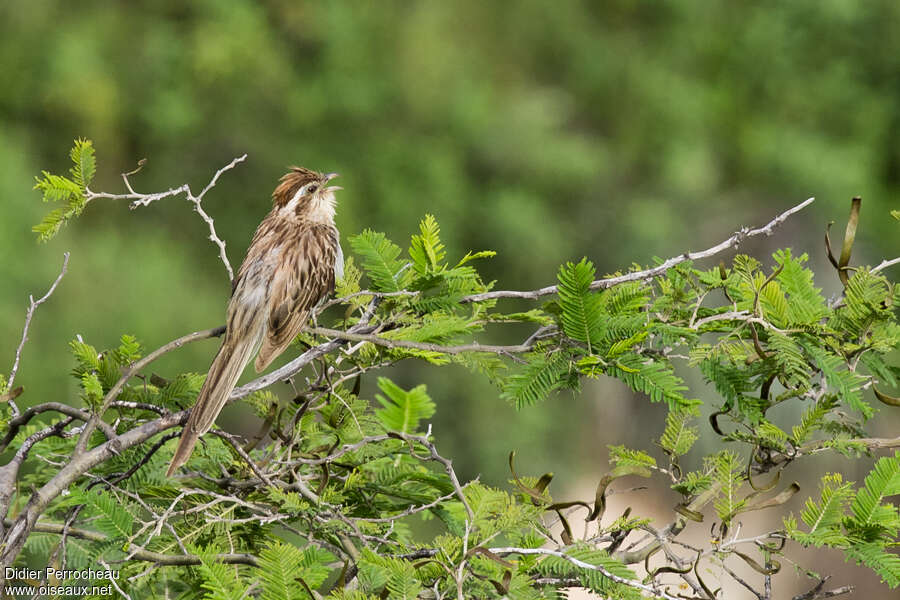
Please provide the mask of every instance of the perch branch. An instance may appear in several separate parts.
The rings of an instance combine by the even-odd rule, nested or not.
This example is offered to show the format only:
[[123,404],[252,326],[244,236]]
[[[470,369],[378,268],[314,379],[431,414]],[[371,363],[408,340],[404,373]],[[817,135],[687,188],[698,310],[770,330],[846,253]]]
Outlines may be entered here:
[[[686,261],[692,261],[711,257],[732,248],[738,247],[745,239],[761,235],[768,236],[789,217],[803,209],[815,201],[813,197],[808,199],[780,214],[764,226],[754,229],[743,228],[724,241],[703,251],[689,252],[668,259],[658,266],[645,270],[637,271],[614,277],[594,281],[589,288],[593,290],[604,289],[628,282],[644,280],[659,276],[671,268]],[[464,297],[459,301],[463,303],[480,302],[488,300],[502,298],[516,298],[536,300],[543,296],[557,294],[558,286],[548,286],[537,290],[523,291],[493,291]]]
[[[22,350],[28,338],[28,330],[36,308],[47,300],[53,293],[63,277],[66,273],[70,253],[65,251],[64,256],[63,264],[59,274],[45,295],[36,301],[34,300],[33,295],[29,296],[30,303],[26,313],[26,317],[21,340],[16,350],[13,366],[7,381],[7,388],[12,389],[18,369]],[[19,415],[18,408],[11,398],[9,401],[11,407],[13,418]]]

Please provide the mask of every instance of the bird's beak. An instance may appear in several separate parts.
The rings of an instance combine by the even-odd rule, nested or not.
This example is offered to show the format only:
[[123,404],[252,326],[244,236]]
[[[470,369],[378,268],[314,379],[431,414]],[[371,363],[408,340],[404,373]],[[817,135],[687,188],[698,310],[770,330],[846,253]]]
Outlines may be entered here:
[[[333,173],[328,173],[324,175],[325,183],[339,176],[339,174],[332,172]],[[332,192],[344,189],[340,186],[328,186],[324,191],[328,192]]]

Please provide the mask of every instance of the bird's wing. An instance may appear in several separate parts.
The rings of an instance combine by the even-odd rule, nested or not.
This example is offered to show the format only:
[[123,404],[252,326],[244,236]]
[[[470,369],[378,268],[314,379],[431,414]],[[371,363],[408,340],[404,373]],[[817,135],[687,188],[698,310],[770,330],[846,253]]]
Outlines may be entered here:
[[305,325],[310,312],[320,300],[329,294],[334,289],[337,237],[336,230],[332,227],[321,225],[303,225],[297,232],[298,237],[293,243],[284,245],[282,251],[286,253],[279,262],[271,281],[268,326],[255,365],[257,372],[263,370],[279,355],[283,352]]

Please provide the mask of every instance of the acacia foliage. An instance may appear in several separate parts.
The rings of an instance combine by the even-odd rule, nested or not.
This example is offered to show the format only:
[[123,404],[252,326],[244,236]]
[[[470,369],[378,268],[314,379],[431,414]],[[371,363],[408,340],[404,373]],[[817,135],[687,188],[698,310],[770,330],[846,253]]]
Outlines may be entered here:
[[[776,558],[798,544],[832,547],[877,572],[890,588],[900,585],[900,561],[894,552],[900,521],[891,497],[900,493],[900,454],[882,457],[860,485],[826,473],[818,495],[809,498],[799,520],[792,515],[748,552],[730,544],[728,532],[738,516],[751,510],[776,509],[798,492],[798,485],[779,483],[783,470],[823,449],[858,457],[869,452],[866,424],[898,385],[900,370],[890,358],[900,345],[900,290],[879,271],[857,266],[839,299],[823,298],[804,255],[785,248],[773,254],[770,266],[744,254],[708,270],[684,261],[661,275],[607,286],[587,258],[560,266],[557,293],[526,312],[504,313],[500,299],[479,297],[493,287],[480,278],[475,265],[494,254],[485,250],[450,259],[435,218],[426,215],[405,252],[382,233],[366,230],[348,240],[353,253],[335,290],[342,306],[332,318],[336,331],[364,331],[341,351],[325,355],[287,403],[264,389],[246,397],[264,424],[258,437],[245,444],[227,436],[205,435],[180,479],[166,479],[163,474],[175,442],[165,431],[93,468],[43,512],[43,524],[66,524],[66,537],[47,525],[31,534],[19,561],[59,561],[71,568],[95,566],[101,561],[122,565],[121,585],[138,597],[165,592],[176,597],[285,599],[290,598],[555,597],[563,587],[580,586],[614,599],[661,595],[686,572],[681,565],[641,572],[639,565],[655,552],[653,541],[628,552],[621,548],[651,525],[641,514],[606,515],[607,490],[622,476],[654,477],[684,496],[672,515],[676,535],[694,520],[715,522],[708,551],[688,558],[701,591],[709,591],[697,564],[745,562],[766,577],[781,567]],[[450,462],[440,455],[427,422],[438,407],[422,385],[408,391],[381,376],[374,399],[360,394],[360,376],[406,359],[441,365],[459,363],[496,383],[500,396],[524,410],[560,389],[578,390],[583,378],[620,378],[642,398],[669,406],[656,444],[640,449],[610,447],[611,465],[590,501],[562,502],[551,494],[552,475],[520,477],[510,456],[511,481],[507,490],[457,479]],[[137,339],[124,334],[118,347],[101,351],[78,338],[71,345],[81,397],[70,401],[90,413],[103,409],[116,434],[128,431],[186,407],[195,399],[204,375],[193,373],[146,374],[127,380],[110,405],[104,401],[143,351]],[[12,515],[77,452],[75,434],[42,438],[11,502]],[[517,347],[472,347],[472,339],[485,340],[486,328],[512,323],[530,325],[532,334]],[[717,392],[711,407],[704,407],[678,373],[685,368],[698,369]],[[707,456],[687,458],[698,437],[715,433],[728,447]],[[42,428],[29,422],[10,432],[4,447],[14,448]],[[297,352],[328,342],[327,336],[306,332],[298,338]],[[583,510],[589,536],[572,527],[572,509]],[[57,179],[45,173],[43,191],[53,197]],[[96,431],[88,447],[106,442],[103,431]],[[712,414],[708,427],[697,420],[702,410]],[[765,472],[774,483],[763,486],[757,480]],[[171,564],[187,555],[191,566]]]

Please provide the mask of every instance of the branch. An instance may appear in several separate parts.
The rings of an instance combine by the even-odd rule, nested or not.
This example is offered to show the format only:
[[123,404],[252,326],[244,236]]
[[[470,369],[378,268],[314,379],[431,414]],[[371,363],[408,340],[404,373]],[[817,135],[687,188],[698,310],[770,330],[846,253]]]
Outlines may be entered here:
[[66,437],[63,430],[74,420],[71,416],[66,418],[27,437],[22,443],[11,460],[7,464],[0,468],[0,515],[4,515],[8,512],[13,494],[17,487],[19,471],[32,448],[36,443],[55,435]]
[[124,387],[128,380],[136,373],[163,355],[188,343],[222,335],[225,330],[224,326],[211,329],[190,333],[164,345],[128,366],[114,386],[105,395],[99,408],[87,423],[74,451],[75,455],[83,453],[87,446],[90,436],[101,421],[103,415]]
[[[31,407],[21,414],[21,415],[11,420],[8,426],[8,430],[2,441],[0,441],[0,452],[4,451],[17,435],[21,427],[26,424],[36,415],[45,412],[54,411],[80,420],[86,423],[90,420],[91,416],[87,411],[68,405],[56,402],[48,402]],[[97,424],[108,439],[113,439],[117,435],[114,429],[108,424],[102,421]]]
[[578,559],[563,552],[545,548],[530,548],[500,547],[488,549],[491,553],[499,555],[517,554],[528,555],[541,555],[554,556],[565,560],[582,569],[597,571],[613,581],[639,590],[656,598],[661,598],[665,600],[683,600],[665,592],[659,591],[648,585],[643,584],[636,580],[629,579],[613,574],[600,565],[595,565]]
[[855,587],[848,585],[822,592],[822,590],[825,584],[831,577],[830,575],[822,578],[816,586],[807,592],[793,597],[793,600],[816,600],[824,598],[829,598],[853,592]]
[[[659,265],[650,269],[628,273],[624,275],[594,281],[589,287],[593,290],[604,289],[627,282],[645,280],[661,275],[671,268],[686,261],[692,261],[711,257],[732,248],[737,248],[746,238],[762,235],[768,236],[789,217],[803,209],[814,202],[814,198],[810,198],[777,216],[765,226],[755,229],[744,228],[722,242],[703,251],[685,253],[675,257],[670,258]],[[528,291],[495,291],[467,296],[461,299],[460,303],[482,302],[488,300],[500,298],[518,298],[535,300],[546,295],[556,294],[558,290],[557,286],[549,286],[540,289]]]
[[765,320],[755,316],[748,311],[730,311],[723,313],[717,314],[702,318],[694,322],[691,328],[697,330],[704,325],[712,322],[721,321],[741,321],[746,323],[757,324],[769,330],[784,334],[786,332],[776,327]]
[[[201,564],[200,558],[194,555],[169,555],[141,549],[137,550],[129,550],[129,557],[137,560],[153,562],[159,565],[170,566],[184,566]],[[75,528],[67,528],[61,523],[35,523],[33,530],[39,533],[60,534],[64,533],[68,536],[95,542],[105,542],[110,539],[103,534],[88,530]],[[248,554],[226,554],[213,555],[212,560],[228,564],[244,564],[252,566],[259,566],[258,560],[255,556]],[[3,525],[10,528],[14,522],[10,519],[4,519]]]
[[[430,459],[441,463],[450,478],[457,496],[465,508],[470,523],[474,523],[475,519],[474,513],[463,492],[463,488],[452,466],[452,461],[443,457],[438,453],[434,444],[427,439],[431,434],[431,428],[429,425],[428,432],[425,436],[415,436],[398,432],[392,432],[388,434],[391,437],[401,439],[409,443],[416,442],[426,447],[430,453]],[[423,458],[414,453],[410,446],[410,454],[414,457],[421,459]]]
[[101,198],[117,200],[132,200],[130,208],[134,209],[140,206],[147,206],[153,202],[169,197],[185,194],[187,200],[194,205],[194,209],[208,225],[210,235],[208,239],[218,247],[220,258],[227,271],[230,282],[235,278],[225,250],[226,243],[217,236],[213,219],[203,210],[201,203],[206,193],[216,185],[221,175],[246,159],[247,153],[234,159],[227,165],[219,169],[199,194],[193,195],[189,184],[184,184],[178,187],[161,192],[146,194],[136,192],[131,185],[128,176],[137,173],[143,165],[143,161],[139,162],[139,167],[130,173],[123,173],[122,176],[129,193],[123,194],[97,193],[87,189],[85,195],[87,201]]
[[900,257],[896,257],[896,258],[888,260],[884,260],[876,266],[869,272],[876,273],[886,268],[900,263]]
[[508,354],[528,352],[533,346],[533,342],[527,342],[522,344],[509,346],[483,345],[476,342],[471,344],[452,346],[443,346],[439,344],[390,339],[370,334],[363,334],[318,327],[305,329],[310,333],[345,340],[367,342],[388,348],[406,348],[448,354],[458,354],[468,352],[482,352],[500,354]]
[[[327,354],[343,345],[345,340],[336,339],[311,348],[293,360],[272,372],[234,389],[229,398],[229,403],[265,388],[277,382],[291,378],[303,368],[318,358]],[[378,327],[361,322],[342,334],[370,333]]]
[[[22,350],[27,340],[28,330],[35,311],[38,306],[48,300],[66,273],[70,253],[65,251],[62,268],[59,274],[45,295],[35,302],[33,295],[29,296],[30,305],[26,313],[26,317],[21,340],[16,351],[13,366],[7,381],[7,388],[12,389],[18,369]],[[19,411],[15,403],[10,398],[9,403],[12,409],[12,414],[14,418],[19,415]]]
[[13,563],[37,521],[50,502],[71,486],[88,470],[129,448],[142,443],[161,432],[179,424],[187,416],[185,412],[166,416],[139,426],[79,455],[74,455],[54,477],[40,488],[33,492],[28,502],[11,525],[4,538],[5,545],[0,548],[0,569]]

